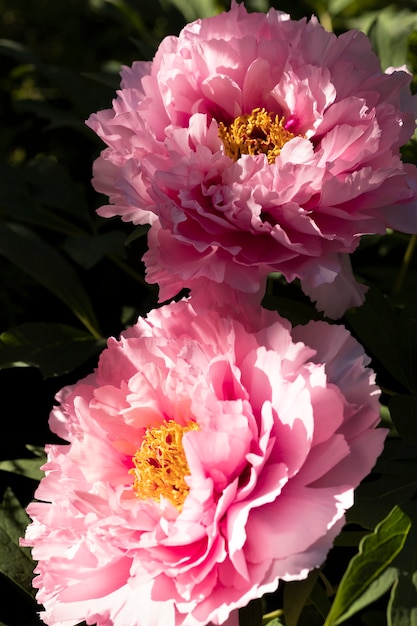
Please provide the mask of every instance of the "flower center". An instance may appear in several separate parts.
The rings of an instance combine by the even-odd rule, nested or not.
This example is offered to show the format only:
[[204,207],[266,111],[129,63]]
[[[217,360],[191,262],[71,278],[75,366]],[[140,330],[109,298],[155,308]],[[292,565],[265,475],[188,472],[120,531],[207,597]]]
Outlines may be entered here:
[[225,149],[225,154],[236,161],[244,154],[250,155],[265,154],[269,164],[274,163],[275,159],[280,153],[283,146],[296,136],[284,127],[284,119],[273,113],[266,112],[264,108],[254,108],[250,114],[238,116],[228,127],[220,121],[219,126],[219,136],[223,142]]
[[137,498],[146,499],[150,498],[159,501],[161,496],[165,497],[180,510],[189,492],[189,488],[184,479],[190,473],[182,443],[182,438],[185,432],[198,429],[199,425],[191,421],[183,427],[171,419],[157,426],[148,428],[145,434],[140,448],[135,454],[132,459],[134,466],[129,473],[133,474],[135,478],[133,485]]

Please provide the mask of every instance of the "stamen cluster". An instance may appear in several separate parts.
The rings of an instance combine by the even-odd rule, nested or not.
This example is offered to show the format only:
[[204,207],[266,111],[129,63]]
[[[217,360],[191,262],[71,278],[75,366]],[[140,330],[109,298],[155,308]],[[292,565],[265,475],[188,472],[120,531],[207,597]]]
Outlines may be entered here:
[[162,424],[147,429],[140,448],[133,457],[134,468],[129,471],[135,476],[133,487],[138,498],[143,499],[149,498],[159,501],[161,496],[165,497],[180,510],[190,489],[183,478],[190,473],[182,444],[182,438],[185,432],[198,429],[198,424],[190,421],[186,426],[182,426],[173,420],[166,420]]
[[225,149],[225,154],[236,161],[244,154],[249,155],[266,154],[269,165],[274,163],[282,148],[286,143],[295,137],[293,133],[286,129],[284,123],[284,118],[281,118],[276,114],[268,112],[263,108],[257,107],[249,114],[237,116],[230,125],[226,125],[222,122],[219,123],[219,136],[223,142]]

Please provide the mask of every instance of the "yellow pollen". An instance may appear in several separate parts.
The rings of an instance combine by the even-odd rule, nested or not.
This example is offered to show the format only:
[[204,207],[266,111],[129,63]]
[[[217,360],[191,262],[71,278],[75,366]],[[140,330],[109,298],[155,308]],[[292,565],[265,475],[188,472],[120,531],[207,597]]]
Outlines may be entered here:
[[182,438],[185,432],[200,429],[197,423],[190,421],[184,427],[172,420],[168,420],[157,426],[147,428],[140,448],[132,458],[134,466],[129,472],[135,477],[133,488],[138,498],[143,499],[153,499],[159,502],[161,496],[165,497],[180,510],[189,492],[189,488],[184,479],[190,473],[182,443]]
[[250,155],[265,154],[269,164],[272,164],[280,153],[282,148],[285,144],[296,136],[284,127],[284,119],[273,113],[269,113],[263,108],[254,108],[250,114],[238,116],[228,127],[220,121],[219,126],[219,136],[223,142],[225,149],[225,154],[236,161],[244,154]]

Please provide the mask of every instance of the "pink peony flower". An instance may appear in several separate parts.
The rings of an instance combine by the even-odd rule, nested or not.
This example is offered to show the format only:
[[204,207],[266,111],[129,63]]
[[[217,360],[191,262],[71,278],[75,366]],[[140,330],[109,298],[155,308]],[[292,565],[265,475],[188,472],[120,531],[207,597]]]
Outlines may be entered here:
[[247,12],[244,6],[232,2],[231,11],[187,25],[178,36],[164,38],[152,62],[137,62],[122,69],[122,83],[111,109],[92,115],[87,123],[108,146],[95,163],[93,184],[97,190],[109,196],[111,203],[98,211],[104,217],[117,215],[136,224],[150,223],[149,250],[144,256],[148,282],[159,283],[161,302],[173,296],[184,287],[192,287],[202,277],[249,293],[262,290],[268,272],[281,272],[289,282],[297,278],[320,309],[337,318],[348,306],[361,304],[365,288],[354,282],[348,254],[355,250],[362,234],[385,233],[386,227],[417,233],[416,166],[402,163],[399,149],[414,134],[417,103],[409,88],[411,77],[404,67],[383,72],[366,36],[353,30],[338,37],[324,30],[316,19],[293,21],[287,14],[271,9],[267,14]]
[[210,624],[237,624],[237,608],[277,588],[279,580],[299,580],[321,564],[344,522],[344,511],[353,504],[353,489],[369,473],[384,444],[385,430],[375,428],[379,419],[378,389],[362,348],[343,327],[316,321],[295,329],[271,311],[248,308],[242,321],[212,310],[200,315],[189,301],[179,301],[153,311],[117,339],[111,337],[94,373],[60,392],[50,418],[50,429],[70,445],[48,445],[45,475],[28,510],[32,520],[24,541],[38,561],[35,582],[38,601],[44,605],[43,620],[51,626],[72,626],[83,620],[99,626],[203,626]]

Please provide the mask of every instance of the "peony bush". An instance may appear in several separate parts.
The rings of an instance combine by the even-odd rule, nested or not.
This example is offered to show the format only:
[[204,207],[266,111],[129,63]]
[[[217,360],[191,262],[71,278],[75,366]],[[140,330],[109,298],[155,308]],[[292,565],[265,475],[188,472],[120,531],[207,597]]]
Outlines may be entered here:
[[32,518],[24,542],[38,562],[34,583],[39,603],[45,608],[40,617],[51,626],[73,626],[82,620],[98,626],[195,626],[237,624],[237,609],[277,588],[279,581],[303,580],[311,569],[319,567],[343,525],[345,512],[353,504],[353,491],[370,470],[382,449],[387,430],[379,428],[379,390],[363,349],[344,327],[316,321],[294,328],[274,312],[249,305],[237,315],[236,307],[200,311],[197,297],[156,308],[117,338],[110,338],[94,373],[61,391],[50,417],[50,428],[64,443],[47,445],[45,474],[27,511]]
[[339,36],[325,31],[315,18],[294,21],[286,14],[271,8],[267,14],[251,13],[234,1],[229,12],[188,24],[177,37],[164,38],[152,62],[137,62],[121,71],[121,86],[111,108],[91,115],[87,123],[107,145],[94,165],[94,187],[111,201],[98,212],[103,217],[120,216],[125,221],[151,225],[148,235],[149,248],[144,257],[148,282],[159,284],[161,302],[171,298],[183,288],[198,288],[201,278],[262,297],[268,272],[280,272],[289,281],[300,279],[303,290],[330,317],[339,318],[348,307],[361,305],[366,288],[354,280],[349,257],[364,234],[384,234],[387,228],[417,233],[416,191],[417,185],[416,165],[402,163],[400,149],[413,135],[417,115],[416,100],[410,91],[411,76],[404,66],[383,71],[366,35],[352,30]]

